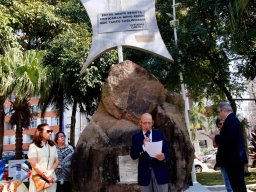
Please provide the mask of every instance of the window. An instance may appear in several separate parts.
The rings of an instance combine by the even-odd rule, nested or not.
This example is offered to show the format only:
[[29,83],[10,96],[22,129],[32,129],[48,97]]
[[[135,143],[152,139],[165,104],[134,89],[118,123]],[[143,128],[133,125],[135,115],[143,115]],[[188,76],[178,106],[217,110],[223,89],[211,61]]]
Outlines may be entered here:
[[4,136],[3,139],[3,144],[5,145],[9,145],[11,141],[11,137],[9,136]]
[[13,128],[13,127],[9,122],[5,122],[4,125],[4,129],[7,130],[12,130]]
[[41,111],[38,105],[33,105],[29,108],[31,109],[31,113],[36,114],[41,112]]
[[47,123],[47,119],[41,118],[41,125],[43,123]]
[[32,135],[24,134],[23,135],[23,143],[31,143],[33,139],[33,136]]
[[59,118],[57,117],[51,117],[51,126],[54,126],[59,125]]
[[30,123],[29,128],[36,128],[37,126],[37,119],[32,119]]

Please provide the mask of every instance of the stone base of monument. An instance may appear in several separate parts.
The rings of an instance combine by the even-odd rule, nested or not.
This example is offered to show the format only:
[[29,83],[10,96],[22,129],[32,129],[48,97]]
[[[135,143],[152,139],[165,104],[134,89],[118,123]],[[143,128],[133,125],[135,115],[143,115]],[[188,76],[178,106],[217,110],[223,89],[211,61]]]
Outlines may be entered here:
[[170,158],[168,162],[170,179],[169,187],[171,191],[183,191],[188,188],[194,155],[194,150],[190,141],[188,132],[185,125],[184,112],[184,104],[182,98],[179,94],[171,93],[167,92],[158,80],[143,68],[130,61],[125,62],[112,66],[106,83],[102,88],[102,97],[98,108],[87,127],[83,131],[79,139],[73,159],[73,184],[77,191],[86,192],[135,192],[140,190],[136,183],[136,161],[129,160],[129,155],[132,135],[140,130],[138,122],[141,114],[147,112],[152,114],[154,121],[154,128],[163,132],[169,144]]

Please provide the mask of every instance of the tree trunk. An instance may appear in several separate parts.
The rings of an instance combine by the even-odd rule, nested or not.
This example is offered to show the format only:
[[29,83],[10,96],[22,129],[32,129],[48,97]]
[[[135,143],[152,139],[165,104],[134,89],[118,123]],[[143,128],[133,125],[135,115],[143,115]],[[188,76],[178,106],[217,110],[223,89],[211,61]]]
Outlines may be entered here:
[[73,146],[75,146],[75,131],[76,117],[77,101],[75,100],[73,104],[72,111],[71,121],[70,134],[70,144]]
[[61,104],[59,110],[59,131],[63,131],[64,129],[64,121],[63,123],[64,117],[64,102],[63,93],[60,97],[60,102]]
[[[244,118],[241,122],[241,126],[243,135],[243,140],[244,146],[248,160],[250,158],[249,155],[248,145],[247,141],[247,137],[246,124],[247,123],[245,119]],[[249,176],[247,175],[251,174],[249,173],[248,164],[245,164],[244,167],[244,171],[245,175]]]
[[5,97],[1,96],[0,99],[0,159],[2,159],[3,147],[4,131],[4,120],[5,116],[4,107]]
[[21,122],[19,122],[16,126],[16,133],[15,137],[16,135],[15,149],[15,153],[16,157],[14,158],[18,159],[22,159],[23,151],[22,144],[23,146],[23,132],[21,124]]

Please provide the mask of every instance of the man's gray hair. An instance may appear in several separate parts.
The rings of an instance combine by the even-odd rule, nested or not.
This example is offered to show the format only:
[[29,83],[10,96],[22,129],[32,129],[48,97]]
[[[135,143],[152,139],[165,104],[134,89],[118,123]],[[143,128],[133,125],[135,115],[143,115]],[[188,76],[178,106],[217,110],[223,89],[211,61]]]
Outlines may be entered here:
[[225,110],[229,112],[232,112],[233,111],[231,105],[227,102],[221,102],[219,105],[219,109],[222,110],[224,109]]

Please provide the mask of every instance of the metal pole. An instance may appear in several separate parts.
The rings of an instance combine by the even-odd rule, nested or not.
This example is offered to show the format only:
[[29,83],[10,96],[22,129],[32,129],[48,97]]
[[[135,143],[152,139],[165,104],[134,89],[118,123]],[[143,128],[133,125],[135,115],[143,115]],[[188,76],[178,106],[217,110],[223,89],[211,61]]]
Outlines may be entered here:
[[[188,115],[189,106],[188,97],[186,95],[185,85],[183,81],[183,76],[182,72],[179,73],[181,84],[181,88],[183,99],[184,99],[185,107],[184,114],[185,112],[185,121],[188,132],[191,140],[191,134],[189,128],[189,113]],[[174,32],[174,36],[175,44],[176,48],[178,48],[178,44],[177,29],[176,12],[176,4],[175,0],[173,0],[173,20],[174,24],[173,26]],[[192,171],[191,173],[192,181],[193,183],[197,181],[196,176],[195,168],[193,163]]]
[[123,50],[121,45],[120,45],[116,48],[118,48],[118,57],[119,63],[123,62]]

